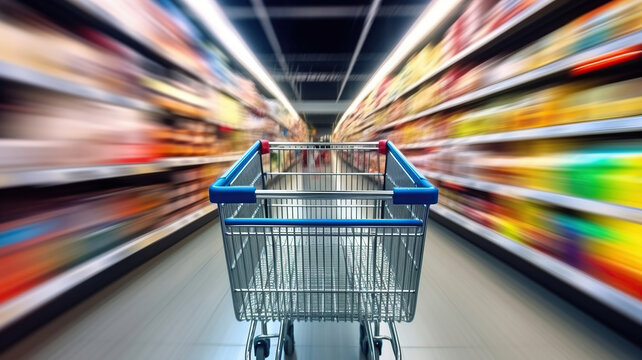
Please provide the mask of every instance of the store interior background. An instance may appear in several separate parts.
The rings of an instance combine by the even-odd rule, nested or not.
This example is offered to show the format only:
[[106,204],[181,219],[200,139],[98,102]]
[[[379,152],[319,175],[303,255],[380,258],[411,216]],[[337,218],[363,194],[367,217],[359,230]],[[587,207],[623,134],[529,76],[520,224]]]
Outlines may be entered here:
[[[634,354],[642,340],[642,89],[642,0],[430,0],[29,0],[0,2],[0,228],[0,351],[27,339],[32,332],[136,267],[129,263],[120,275],[99,275],[126,262],[140,264],[173,245],[195,240],[187,235],[201,226],[215,226],[216,206],[208,201],[207,187],[259,139],[275,141],[393,141],[440,191],[439,204],[430,209],[442,242],[455,235],[508,264],[552,294],[604,326],[605,337],[624,344],[622,356]],[[356,168],[367,169],[369,164],[355,161]]]

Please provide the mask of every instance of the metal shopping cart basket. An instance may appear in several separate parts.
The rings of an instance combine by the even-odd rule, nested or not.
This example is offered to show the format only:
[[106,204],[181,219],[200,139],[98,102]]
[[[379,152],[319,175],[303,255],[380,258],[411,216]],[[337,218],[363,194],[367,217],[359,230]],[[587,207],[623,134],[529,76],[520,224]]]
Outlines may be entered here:
[[[426,221],[430,204],[437,203],[437,190],[417,171],[391,142],[335,143],[293,143],[258,141],[210,187],[210,200],[219,206],[225,253],[235,313],[237,320],[251,321],[246,348],[246,359],[251,359],[253,350],[257,360],[269,356],[270,338],[277,338],[275,359],[280,359],[283,351],[287,356],[294,351],[293,321],[360,321],[361,350],[371,359],[379,359],[383,340],[390,341],[396,358],[401,359],[401,351],[394,322],[412,321],[415,313],[424,246]],[[267,321],[281,321],[279,334],[267,334]],[[390,336],[380,335],[380,322],[388,322]],[[256,326],[261,321],[262,334],[255,337]]]

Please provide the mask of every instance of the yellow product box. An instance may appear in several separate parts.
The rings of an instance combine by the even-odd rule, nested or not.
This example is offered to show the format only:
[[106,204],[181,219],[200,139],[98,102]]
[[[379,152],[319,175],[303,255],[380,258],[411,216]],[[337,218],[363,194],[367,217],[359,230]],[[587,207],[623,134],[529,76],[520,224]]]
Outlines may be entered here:
[[408,70],[407,71],[407,80],[408,84],[412,83],[417,80],[418,64],[418,55],[420,54],[416,54],[411,57],[410,57],[405,66]]
[[539,104],[536,98],[529,97],[520,101],[519,100],[519,105],[515,113],[514,123],[514,127],[516,130],[530,128],[534,126],[532,125],[541,114],[538,108]]
[[451,136],[454,137],[459,137],[466,136],[465,133],[465,125],[468,119],[466,117],[462,116],[454,116],[447,119],[450,123],[449,127],[451,132]]
[[543,90],[540,93],[542,100],[541,118],[539,120],[539,126],[551,126],[560,124],[565,122],[561,118],[560,110],[562,109],[567,93],[563,87],[558,86]]
[[434,46],[432,54],[433,59],[435,68],[439,67],[442,64],[443,60],[443,44],[444,43],[440,42]]
[[613,9],[616,13],[613,17],[615,22],[614,27],[614,32],[617,36],[621,36],[642,29],[642,2],[634,0],[630,1],[619,1],[615,4]]
[[588,114],[588,109],[586,105],[590,100],[590,94],[583,90],[578,89],[576,90],[570,86],[566,87],[561,91],[566,91],[568,95],[564,97],[560,96],[561,99],[563,99],[557,111],[557,122],[560,124],[570,123],[584,121]]
[[638,169],[633,170],[617,171],[609,171],[609,173],[598,176],[601,183],[600,186],[602,191],[600,192],[603,197],[601,200],[634,207],[642,208],[642,193],[638,190],[642,189],[642,170]]
[[503,216],[495,216],[494,218],[497,229],[497,231],[510,238],[518,242],[523,243],[523,235],[522,237],[518,223],[513,220],[514,219],[507,218]]
[[423,74],[420,75],[420,78],[426,74],[434,70],[435,64],[434,47],[430,44],[429,44],[421,50],[419,54],[420,58],[419,59],[419,65],[423,71]]
[[493,112],[484,118],[483,123],[484,133],[491,133],[507,131],[511,130],[510,124],[512,120],[511,117],[511,108],[507,105],[500,105],[493,108]]
[[639,269],[642,276],[642,240],[639,235],[642,231],[642,225],[614,218],[596,217],[591,217],[588,219],[599,225],[604,231],[591,236],[591,240],[586,247],[589,252],[602,255],[608,258],[616,259],[624,265]]

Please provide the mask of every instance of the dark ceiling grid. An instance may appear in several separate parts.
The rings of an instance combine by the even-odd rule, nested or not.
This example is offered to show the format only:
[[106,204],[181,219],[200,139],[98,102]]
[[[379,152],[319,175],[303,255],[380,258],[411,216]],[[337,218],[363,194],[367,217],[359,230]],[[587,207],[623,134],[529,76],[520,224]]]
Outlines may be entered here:
[[[364,29],[368,12],[378,0],[209,0],[219,2],[241,35],[295,106],[317,104],[306,109],[315,108],[315,113],[308,110],[301,114],[318,129],[330,127],[341,111],[341,106],[348,105],[427,5],[428,0],[381,0],[375,10],[369,29]],[[321,113],[324,108],[329,109],[327,113]],[[360,45],[361,33],[365,33]]]
[[341,83],[337,97],[337,102],[340,99],[346,84],[349,79],[357,59],[361,51],[363,45],[367,37],[371,27],[373,21],[376,16],[380,5],[382,0],[373,0],[368,11],[364,20],[363,27],[356,45],[345,75]]

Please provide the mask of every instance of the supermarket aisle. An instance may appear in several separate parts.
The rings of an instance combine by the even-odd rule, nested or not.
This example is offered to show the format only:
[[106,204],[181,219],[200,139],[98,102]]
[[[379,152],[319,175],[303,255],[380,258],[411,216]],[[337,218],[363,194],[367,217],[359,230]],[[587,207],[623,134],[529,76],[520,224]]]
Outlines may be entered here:
[[[218,223],[213,223],[94,296],[21,342],[0,357],[2,359],[234,359],[241,357],[248,324],[234,320]],[[399,332],[406,359],[640,359],[642,352],[593,320],[435,223],[431,223],[424,264],[420,296],[416,318],[413,323],[399,325]],[[343,324],[295,323],[297,359],[353,359],[359,357],[357,324]],[[383,359],[391,358],[391,351],[386,346]]]

